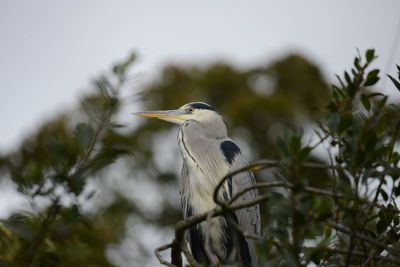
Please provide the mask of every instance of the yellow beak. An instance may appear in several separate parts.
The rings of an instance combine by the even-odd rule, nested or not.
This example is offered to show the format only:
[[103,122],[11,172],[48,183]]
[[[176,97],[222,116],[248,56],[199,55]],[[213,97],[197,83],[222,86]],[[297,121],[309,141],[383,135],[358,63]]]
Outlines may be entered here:
[[180,110],[168,110],[164,111],[154,111],[136,112],[131,114],[144,117],[155,118],[157,118],[163,120],[179,124],[183,123],[184,121],[188,119],[189,114],[184,111]]

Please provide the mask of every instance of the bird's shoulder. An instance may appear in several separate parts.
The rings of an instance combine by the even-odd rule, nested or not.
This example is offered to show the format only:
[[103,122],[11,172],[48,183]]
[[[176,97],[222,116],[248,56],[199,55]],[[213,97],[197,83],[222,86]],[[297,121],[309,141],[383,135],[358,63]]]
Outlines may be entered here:
[[239,147],[232,139],[228,138],[225,138],[220,140],[219,145],[220,149],[224,156],[226,160],[229,164],[231,164],[235,161],[238,156],[241,156],[241,152],[242,153]]

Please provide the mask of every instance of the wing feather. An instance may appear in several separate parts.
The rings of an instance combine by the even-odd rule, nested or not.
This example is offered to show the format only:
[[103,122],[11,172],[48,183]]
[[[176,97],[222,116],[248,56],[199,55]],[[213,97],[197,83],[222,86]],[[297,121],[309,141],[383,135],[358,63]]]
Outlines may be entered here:
[[[183,138],[181,149],[187,149],[191,156],[183,154],[184,158],[184,165],[182,171],[181,189],[184,218],[190,216],[186,210],[190,205],[193,209],[194,213],[200,212],[198,202],[193,202],[194,191],[189,190],[195,190],[196,194],[205,194],[208,196],[212,196],[213,189],[222,177],[229,173],[247,165],[246,161],[238,146],[230,138],[216,139],[211,139],[200,137],[192,131],[198,131],[202,129],[196,127],[196,123],[192,123],[191,126],[184,126],[181,133]],[[259,205],[250,207],[235,211],[233,214],[241,228],[249,234],[260,235],[260,216]],[[251,172],[242,172],[231,178],[221,192],[223,198],[229,191],[229,198],[255,183],[255,178]],[[257,255],[254,240],[245,238],[240,234],[238,239],[239,243],[238,251],[244,264],[250,255],[252,263],[257,263]],[[257,190],[250,190],[234,202],[237,204],[249,201],[257,196]],[[194,175],[197,177],[191,177],[191,172],[195,169],[201,170],[202,175]],[[227,224],[226,227],[234,227]],[[226,229],[232,233],[232,229]],[[191,200],[193,203],[186,202]],[[190,235],[187,239],[190,240]],[[191,243],[192,249],[194,248]]]
[[[243,231],[245,231],[250,234],[260,236],[261,234],[261,223],[259,205],[256,205],[235,211],[238,222]],[[233,140],[226,140],[221,143],[221,149],[225,149],[223,152],[229,165],[229,172],[232,172],[247,165],[248,163]],[[232,196],[255,184],[255,176],[250,172],[242,172],[232,176]],[[244,203],[256,198],[258,194],[257,190],[250,190],[242,195],[242,196],[233,203],[237,204]],[[255,264],[257,261],[257,255],[254,240],[246,238],[252,260]],[[244,254],[241,258],[245,258]]]

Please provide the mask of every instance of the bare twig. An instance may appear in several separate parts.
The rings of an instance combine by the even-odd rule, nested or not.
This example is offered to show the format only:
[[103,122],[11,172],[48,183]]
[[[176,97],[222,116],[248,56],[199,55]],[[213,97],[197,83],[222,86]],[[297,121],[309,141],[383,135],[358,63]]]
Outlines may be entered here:
[[[400,129],[400,122],[398,122],[394,133],[393,138],[390,143],[390,151],[384,165],[384,170],[386,170],[390,165],[392,159],[394,148],[395,145],[398,139],[397,139]],[[381,191],[382,187],[385,182],[386,171],[382,171],[380,176],[379,177],[380,182],[376,190],[375,195],[372,202],[376,204]],[[370,207],[369,213],[370,212],[372,211]],[[394,189],[394,184],[393,187]]]
[[[279,187],[292,188],[292,185],[289,183],[274,181],[275,182],[270,182],[258,183],[248,187],[241,191],[237,193],[231,198],[227,204],[231,204],[241,196],[245,193],[251,190],[263,188],[274,187]],[[346,197],[335,192],[328,190],[313,187],[307,186],[302,189],[307,192],[327,196],[335,198],[346,198]]]
[[288,187],[288,185],[286,183],[282,182],[266,182],[264,183],[258,183],[248,187],[239,192],[238,192],[230,199],[228,203],[229,205],[231,204],[240,197],[247,192],[255,189],[273,187]]
[[357,232],[339,224],[332,222],[328,222],[327,225],[340,232],[345,233],[351,236],[355,237],[373,244],[378,247],[385,250],[389,253],[397,257],[400,257],[400,248],[395,247],[391,247],[375,239],[365,235]]
[[352,253],[354,249],[354,239],[352,235],[350,237],[349,245],[347,250],[346,257],[345,266],[348,267],[350,264],[351,256],[353,255]]
[[[217,265],[218,261],[218,260],[214,254],[212,253],[210,248],[211,248],[210,244],[211,240],[211,236],[210,235],[206,235],[205,237],[204,235],[205,241],[204,249],[207,257],[210,261],[211,265]],[[206,220],[209,225],[211,225],[212,222],[211,221],[212,219],[211,214],[208,214]]]
[[[213,218],[222,215],[228,211],[235,211],[235,210],[247,207],[252,206],[258,203],[253,200],[249,202],[245,203],[241,203],[240,205],[230,207],[226,210],[223,208],[218,206],[210,211],[194,215],[184,220],[179,221],[175,226],[175,236],[174,240],[171,244],[171,256],[172,264],[178,266],[182,266],[182,260],[180,255],[182,248],[181,248],[184,237],[184,232],[191,227],[196,225],[204,221],[208,218]],[[258,201],[262,201],[266,197],[262,198],[257,198]]]
[[[361,267],[365,267],[369,265],[372,260],[377,256],[376,254],[378,250],[374,250],[376,251],[374,253],[370,253],[370,254],[366,260],[361,266]],[[365,253],[364,254],[365,256]],[[400,261],[399,262],[400,264]]]
[[[272,160],[261,160],[254,163],[248,165],[244,167],[229,173],[222,178],[217,185],[214,191],[214,195],[213,196],[214,202],[220,205],[221,206],[226,206],[227,204],[218,198],[219,192],[220,189],[227,179],[239,173],[247,171],[258,171],[262,169],[276,167],[280,164],[276,161]],[[342,167],[338,166],[327,165],[323,164],[314,162],[305,162],[301,165],[306,168],[329,169],[339,169]]]
[[261,161],[251,164],[239,169],[229,173],[222,178],[217,185],[214,191],[213,197],[214,201],[214,202],[223,207],[225,207],[227,204],[219,199],[218,197],[220,189],[224,183],[225,183],[228,178],[232,177],[237,174],[246,171],[257,171],[265,168],[269,168],[278,166],[278,164],[276,161],[264,160],[265,161]]
[[188,243],[184,240],[182,244],[182,251],[184,254],[190,265],[190,266],[197,267],[201,267],[202,265],[197,262],[192,255],[189,250],[187,244]]
[[[364,204],[380,209],[384,209],[391,212],[399,213],[399,210],[392,206],[387,207],[383,205],[370,201],[366,199],[356,199],[340,194],[336,192],[336,188],[333,188],[334,191],[312,187],[310,186],[306,186],[302,189],[306,192],[312,193],[325,196],[331,197],[335,199],[346,199],[352,201],[358,201]],[[279,187],[292,188],[292,186],[290,183],[278,182],[268,182],[264,183],[258,183],[251,186],[235,194],[232,198],[228,203],[230,205],[242,195],[248,191],[259,188],[275,187]]]
[[[218,192],[228,178],[245,171],[257,171],[266,168],[278,167],[278,162],[269,160],[264,160],[249,165],[228,174],[222,178],[215,188],[213,197],[217,207],[207,212],[194,215],[184,220],[179,221],[175,227],[175,236],[173,242],[165,246],[161,247],[156,250],[156,254],[163,265],[166,261],[159,256],[160,248],[163,250],[171,248],[171,261],[168,266],[173,266],[182,267],[182,261],[181,252],[184,253],[189,262],[193,261],[192,265],[198,264],[193,257],[189,259],[191,256],[188,250],[184,245],[184,234],[186,230],[206,220],[226,214],[229,211],[233,211],[256,205],[270,197],[267,194],[259,196],[251,200],[233,205],[235,201],[248,191],[260,188],[279,187],[292,188],[292,185],[288,183],[275,181],[255,184],[236,193],[229,201],[226,202],[218,198]],[[386,250],[393,255],[399,256],[400,254],[397,248],[390,247],[379,241],[365,235],[353,231],[345,227],[335,223],[328,223],[329,226],[339,231],[368,242]],[[341,198],[356,201],[360,201],[378,208],[386,208],[386,207],[366,200],[358,199],[356,200],[352,198],[329,190],[306,186],[302,190],[311,193],[331,197],[336,199]],[[342,167],[310,162],[305,162],[302,166],[308,168],[331,169],[339,169]],[[255,239],[259,238],[248,233],[242,230],[238,224],[230,220],[229,222],[246,237]],[[347,255],[352,255],[357,252],[346,250]]]
[[[374,254],[370,256],[361,251],[354,251],[354,250],[350,253],[354,256],[365,257],[371,257],[374,259],[391,263],[398,265],[400,265],[400,260],[396,259],[397,258],[392,258]],[[334,253],[337,253],[345,255],[348,253],[348,250],[344,249],[336,248],[324,248],[327,250]],[[302,247],[305,249],[314,249],[311,247]]]
[[155,249],[155,254],[161,264],[171,267],[176,267],[176,265],[170,263],[162,257],[160,253],[163,251],[168,249],[172,247],[174,242],[171,242]]
[[249,238],[255,240],[259,240],[261,239],[260,236],[250,234],[246,231],[242,229],[242,227],[231,218],[232,217],[227,216],[226,217],[230,224],[234,226],[238,232],[239,231],[245,238]]

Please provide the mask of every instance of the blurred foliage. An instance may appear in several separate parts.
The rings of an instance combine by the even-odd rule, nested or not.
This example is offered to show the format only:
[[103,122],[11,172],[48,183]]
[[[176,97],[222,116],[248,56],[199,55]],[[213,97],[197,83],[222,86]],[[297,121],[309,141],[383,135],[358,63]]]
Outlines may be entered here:
[[[386,253],[380,248],[335,230],[328,222],[333,221],[389,245],[399,246],[399,213],[395,202],[400,194],[398,161],[400,157],[395,149],[398,138],[398,106],[387,104],[387,97],[370,89],[379,79],[377,70],[368,70],[375,56],[373,50],[369,50],[364,57],[358,56],[351,71],[345,72],[338,85],[328,86],[317,67],[299,55],[290,55],[269,65],[246,69],[238,69],[228,64],[219,63],[203,66],[167,66],[161,71],[160,76],[134,97],[143,110],[176,108],[187,102],[202,101],[211,104],[224,116],[230,128],[230,135],[248,150],[252,160],[264,158],[277,159],[280,163],[276,169],[258,174],[258,180],[281,180],[293,185],[290,190],[260,190],[269,197],[262,205],[262,218],[265,237],[259,244],[262,266],[299,266],[311,263],[319,265],[357,265],[367,260],[362,256],[354,256],[352,252],[361,252],[367,255]],[[152,266],[157,264],[148,240],[156,237],[145,235],[144,226],[153,230],[155,236],[172,236],[173,225],[181,218],[180,211],[178,180],[180,157],[175,140],[169,136],[176,135],[177,129],[167,123],[155,120],[138,120],[133,128],[121,122],[120,117],[134,110],[126,105],[133,99],[122,97],[121,90],[130,90],[133,76],[129,71],[137,57],[132,55],[92,83],[91,93],[83,97],[78,107],[45,123],[14,152],[0,157],[0,172],[2,179],[11,179],[30,205],[23,210],[17,211],[0,221],[0,266]],[[337,166],[335,171],[305,168],[301,165],[306,161],[323,162],[330,159],[329,164]],[[310,193],[305,190],[308,186],[332,190],[346,197],[338,198]],[[373,257],[369,263],[372,267],[383,264]],[[312,151],[325,146],[324,157]],[[305,134],[314,131],[312,145]],[[400,80],[389,77],[397,87]]]
[[[332,85],[332,97],[326,108],[322,109],[324,116],[314,128],[320,142],[327,144],[326,152],[333,170],[318,178],[326,181],[326,186],[321,189],[328,189],[330,194],[310,192],[310,174],[302,164],[316,146],[305,145],[301,142],[302,132],[290,131],[277,141],[281,152],[278,158],[280,163],[276,175],[277,179],[291,183],[293,187],[285,192],[270,192],[265,211],[271,219],[266,226],[265,239],[261,244],[264,265],[276,266],[305,266],[311,263],[322,266],[397,266],[400,261],[400,239],[399,217],[400,211],[397,206],[399,202],[399,154],[395,148],[399,135],[399,106],[387,103],[387,96],[380,93],[371,91],[368,87],[374,85],[379,79],[379,70],[369,70],[370,65],[375,58],[374,50],[368,50],[364,57],[359,56],[355,58],[353,67],[350,72],[344,72],[343,78],[337,76],[339,85]],[[386,261],[376,258],[383,255],[387,256]],[[380,242],[377,246],[373,241]]]

